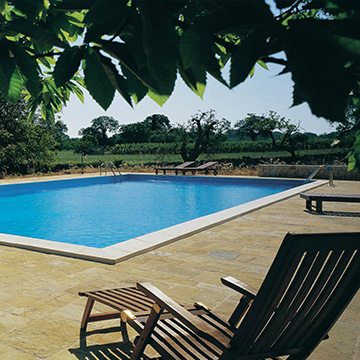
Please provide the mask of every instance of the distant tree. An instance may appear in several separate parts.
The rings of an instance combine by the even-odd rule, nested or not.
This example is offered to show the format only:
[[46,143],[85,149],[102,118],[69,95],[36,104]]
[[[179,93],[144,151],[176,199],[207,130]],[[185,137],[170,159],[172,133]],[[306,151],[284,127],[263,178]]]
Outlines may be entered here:
[[260,116],[254,114],[250,114],[244,119],[237,122],[235,126],[240,133],[242,132],[254,139],[259,136],[266,137],[271,139],[273,148],[275,150],[284,150],[290,152],[293,162],[297,158],[296,153],[296,149],[302,145],[306,138],[306,135],[300,133],[300,123],[296,124],[292,124],[289,119],[280,116],[274,111],[269,111],[269,114],[263,114]]
[[118,143],[142,143],[153,142],[155,143],[170,142],[175,140],[174,135],[173,129],[167,116],[160,114],[154,114],[147,117],[143,121],[129,124],[120,125],[120,129],[118,139]]
[[0,174],[3,175],[19,173],[24,174],[47,170],[50,166],[56,155],[56,144],[53,123],[46,121],[35,114],[31,122],[27,120],[29,114],[28,103],[22,96],[15,104],[10,104],[4,97],[0,96]]
[[68,129],[67,125],[62,122],[61,120],[57,120],[53,125],[54,139],[57,143],[57,148],[60,150],[62,150],[64,146],[64,142],[68,141],[69,137],[69,136],[65,134],[67,133]]
[[154,114],[152,115],[147,117],[144,121],[144,123],[147,123],[151,125],[151,132],[147,141],[157,143],[168,142],[172,140],[172,139],[171,135],[169,138],[169,131],[171,130],[172,126],[171,126],[169,118],[167,116],[160,114]]
[[238,121],[234,124],[234,128],[236,129],[237,134],[239,137],[248,136],[253,141],[255,141],[257,137],[263,133],[262,125],[263,121],[262,116],[259,116],[253,113],[248,113],[246,118],[243,119]]
[[93,154],[94,150],[98,145],[98,141],[96,137],[92,135],[88,135],[86,134],[75,144],[74,148],[74,152],[81,155],[81,171],[83,174],[84,164],[84,158],[89,154]]
[[119,142],[124,143],[144,143],[148,142],[148,140],[151,134],[151,123],[143,121],[141,122],[132,123],[128,124],[120,125],[119,136]]
[[106,116],[101,116],[96,118],[91,121],[91,126],[86,128],[80,129],[79,135],[88,135],[96,137],[100,146],[104,146],[108,145],[109,140],[108,135],[110,133],[115,133],[119,128],[119,122],[112,117]]
[[167,116],[160,114],[154,114],[152,115],[147,117],[144,121],[151,124],[151,131],[161,131],[165,132],[170,130],[171,127],[169,118]]
[[181,155],[184,161],[195,161],[201,153],[207,150],[212,146],[216,146],[224,137],[224,134],[230,129],[230,123],[227,119],[217,120],[215,110],[211,109],[204,112],[200,111],[191,117],[187,124],[180,126],[182,133]]

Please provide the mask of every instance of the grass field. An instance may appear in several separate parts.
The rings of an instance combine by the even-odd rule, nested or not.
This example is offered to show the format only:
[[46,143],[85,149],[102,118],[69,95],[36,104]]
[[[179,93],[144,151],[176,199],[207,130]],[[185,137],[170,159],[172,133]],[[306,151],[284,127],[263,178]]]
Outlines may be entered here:
[[[112,162],[120,160],[130,165],[134,165],[150,163],[169,163],[182,162],[182,159],[180,155],[173,155],[169,154],[165,155],[149,154],[134,154],[136,155],[128,154],[117,155],[111,154],[107,154],[103,155],[88,155],[84,160],[84,164],[92,164],[96,162]],[[203,161],[225,159],[240,159],[244,157],[253,158],[272,158],[289,156],[289,152],[268,152],[258,153],[245,152],[243,153],[232,153],[210,154],[202,154],[198,159],[199,161]],[[81,156],[70,151],[59,151],[55,164],[77,164],[81,162]],[[324,149],[320,150],[307,150],[299,151],[298,153],[300,157],[304,155],[316,155],[341,154],[345,153],[343,149]]]

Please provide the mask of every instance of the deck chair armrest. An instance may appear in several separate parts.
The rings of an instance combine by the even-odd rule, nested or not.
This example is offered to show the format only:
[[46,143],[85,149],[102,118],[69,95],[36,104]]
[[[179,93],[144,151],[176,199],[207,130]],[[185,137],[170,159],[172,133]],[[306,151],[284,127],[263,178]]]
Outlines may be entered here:
[[154,286],[149,283],[137,283],[138,290],[140,290],[150,298],[154,300],[161,308],[165,309],[184,324],[196,334],[212,342],[216,342],[225,348],[230,348],[229,341],[231,340],[218,330],[212,327],[202,319],[194,315],[187,310],[165,294]]
[[226,286],[244,295],[250,299],[252,299],[251,300],[255,298],[257,294],[257,290],[254,289],[250,286],[230,276],[228,277],[221,278],[221,282]]

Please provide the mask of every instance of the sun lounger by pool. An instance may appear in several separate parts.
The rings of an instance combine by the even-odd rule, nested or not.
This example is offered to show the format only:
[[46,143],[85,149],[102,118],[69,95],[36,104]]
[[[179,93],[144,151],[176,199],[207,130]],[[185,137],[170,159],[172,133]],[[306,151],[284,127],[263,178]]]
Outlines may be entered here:
[[[126,324],[130,325],[139,335],[135,342],[131,360],[140,359],[147,345],[151,345],[165,359],[185,359],[189,360],[210,359],[237,360],[277,359],[281,356],[288,356],[288,360],[305,360],[323,340],[327,339],[329,331],[343,312],[360,287],[360,274],[359,233],[292,234],[288,232],[261,286],[258,291],[231,277],[221,278],[222,284],[242,294],[240,300],[229,319],[225,320],[201,303],[196,303],[188,307],[181,306],[149,283],[139,283],[136,288],[124,288],[102,291],[78,293],[88,298],[81,325],[82,331],[86,330],[87,322],[116,318],[120,318],[123,335],[127,339]],[[117,311],[110,313],[89,315],[95,300]]]
[[214,161],[216,162],[208,162],[199,166],[195,167],[187,167],[181,170],[182,174],[184,175],[187,173],[185,172],[190,172],[194,175],[197,172],[204,171],[206,176],[207,175],[208,175],[210,171],[213,171],[214,175],[217,175],[218,173],[217,169],[213,166],[219,162]]
[[178,175],[178,171],[184,169],[184,168],[189,166],[193,164],[196,161],[189,161],[174,167],[155,167],[156,175],[158,174],[158,171],[163,171],[163,174],[166,175],[166,171],[175,171],[175,174]]
[[322,212],[322,203],[326,201],[329,202],[360,202],[360,195],[337,194],[330,194],[310,193],[300,193],[300,197],[306,199],[306,209],[310,211],[312,211],[313,210],[312,201],[316,201],[316,212]]

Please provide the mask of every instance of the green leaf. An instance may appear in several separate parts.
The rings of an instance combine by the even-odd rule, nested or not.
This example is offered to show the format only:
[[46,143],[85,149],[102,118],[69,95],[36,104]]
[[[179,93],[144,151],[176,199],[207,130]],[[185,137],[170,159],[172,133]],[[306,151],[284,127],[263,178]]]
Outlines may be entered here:
[[179,72],[186,85],[196,94],[201,98],[203,98],[203,96],[205,89],[207,80],[206,77],[206,73],[204,69],[200,67],[196,67],[187,69],[184,69],[181,64],[178,63]]
[[348,171],[350,171],[356,168],[360,170],[360,131],[357,131],[356,135],[356,139],[355,142],[347,155],[348,161]]
[[53,74],[56,86],[60,87],[70,80],[78,70],[81,60],[83,56],[83,52],[77,47],[72,47],[74,48],[64,50],[57,61]]
[[209,61],[212,56],[212,35],[210,31],[202,26],[196,24],[185,31],[181,37],[179,48],[181,58],[185,69],[192,67],[201,65],[205,64]]
[[22,91],[23,83],[17,68],[13,60],[9,56],[9,50],[2,41],[0,45],[0,93],[11,103],[15,103],[18,99]]
[[163,106],[164,104],[168,99],[170,95],[161,95],[151,90],[150,89],[147,95],[154,101],[158,104],[158,105]]
[[47,7],[44,0],[12,0],[12,4],[19,10],[24,14],[26,15],[27,19],[32,20],[43,17],[42,16],[43,12],[47,10]]
[[258,61],[260,56],[264,54],[266,47],[266,34],[261,30],[259,31],[254,31],[244,39],[240,43],[231,59],[230,82],[230,86],[234,87],[244,81],[247,77],[257,61]]
[[294,85],[293,92],[293,102],[292,107],[299,105],[303,103],[304,103],[305,100],[302,97],[297,89],[297,87],[298,86]]
[[335,42],[350,54],[358,61],[360,61],[360,40],[357,40],[352,38],[340,36],[335,36]]
[[147,58],[147,64],[150,74],[162,84],[161,88],[163,95],[168,95],[172,93],[176,79],[177,70],[176,63],[177,59],[178,39],[175,29],[175,24],[167,10],[167,7],[160,2],[139,2],[138,4],[143,26],[142,42]]
[[87,29],[85,37],[85,42],[89,42],[94,41],[101,38],[105,34],[109,35],[113,35],[122,28],[125,21],[129,16],[131,9],[126,2],[122,1],[96,1],[91,7],[87,13],[84,21],[87,26]]
[[70,84],[71,88],[71,90],[78,98],[83,104],[84,102],[84,95],[82,91],[76,84],[71,81],[67,84]]
[[124,66],[121,66],[122,72],[126,79],[132,99],[134,100],[135,104],[138,104],[147,94],[149,90],[133,73]]
[[39,75],[39,69],[36,61],[21,47],[16,43],[12,42],[8,42],[9,49],[11,50],[14,55],[14,60],[17,65],[22,73],[26,78],[26,87],[30,93],[34,96],[38,96],[41,90],[41,87]]
[[[123,68],[125,67],[139,80],[149,89],[151,89],[155,92],[160,93],[166,93],[170,91],[163,91],[164,84],[161,84],[152,77],[146,67],[140,69],[137,65],[137,63],[132,54],[130,47],[125,44],[103,40],[97,42],[101,45],[103,50],[111,56],[118,59]],[[126,77],[128,76],[124,74]]]
[[332,35],[330,25],[321,21],[306,21],[305,23],[299,22],[292,22],[290,28],[283,32],[283,41],[288,62],[288,67],[292,74],[292,79],[295,83],[297,95],[307,102],[315,115],[324,117],[330,121],[343,122],[349,94],[356,85],[356,69],[346,66],[350,58],[348,54],[343,52]]
[[269,70],[269,69],[266,64],[266,63],[261,60],[258,60],[257,63],[259,65],[263,68],[267,70]]
[[6,8],[7,4],[7,0],[0,0],[0,14],[4,15],[4,12]]
[[62,41],[58,38],[57,34],[43,25],[34,26],[31,22],[25,19],[20,19],[12,21],[7,24],[7,29],[15,31],[23,34],[33,39],[33,40],[37,40],[53,46],[56,46],[62,48],[67,48],[70,46],[66,42]]
[[229,87],[229,86],[225,80],[223,78],[221,72],[221,66],[219,63],[220,60],[214,57],[211,57],[207,64],[204,65],[205,70],[217,80],[221,83],[227,87]]
[[251,70],[249,74],[249,75],[251,79],[254,75],[255,73],[255,65]]
[[98,56],[96,52],[90,48],[85,54],[85,64],[84,68],[85,80],[86,87],[96,102],[106,111],[112,102],[115,93],[115,89],[108,78],[106,73]]
[[104,56],[99,53],[98,52],[98,56],[102,64],[106,74],[108,78],[113,86],[128,103],[131,107],[132,105],[131,99],[128,88],[126,81],[118,72],[116,68],[109,58],[104,57]]
[[85,17],[83,12],[77,11],[75,12],[67,13],[66,15],[68,18],[69,22],[74,24],[75,25],[79,26],[84,27],[83,21],[84,23],[84,17]]
[[293,0],[275,0],[276,5],[278,9],[288,8],[289,7],[293,5],[295,1]]
[[52,68],[52,67],[47,57],[42,57],[37,60],[48,69],[51,70]]

